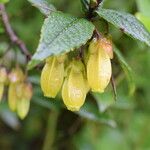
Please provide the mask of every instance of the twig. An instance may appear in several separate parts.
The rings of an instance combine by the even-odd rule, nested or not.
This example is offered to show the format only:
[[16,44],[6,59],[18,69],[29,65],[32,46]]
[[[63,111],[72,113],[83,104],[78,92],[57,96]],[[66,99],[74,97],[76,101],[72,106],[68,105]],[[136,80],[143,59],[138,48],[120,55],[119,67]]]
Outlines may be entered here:
[[106,29],[105,35],[108,35],[109,33],[109,25],[107,21],[105,19],[104,22],[106,26],[105,25]]
[[98,39],[102,38],[102,36],[100,32],[95,28],[94,33],[94,37]]
[[117,92],[115,83],[113,75],[111,77],[111,83],[113,90],[114,95],[114,99],[117,100]]
[[59,110],[56,110],[52,109],[49,115],[48,121],[47,125],[46,136],[44,141],[43,150],[51,150],[53,149],[54,139],[55,141],[56,131],[57,123],[59,114]]
[[6,11],[5,6],[2,4],[0,4],[0,15],[2,16],[2,20],[6,31],[9,37],[11,42],[16,45],[18,46],[21,51],[26,57],[26,58],[28,62],[31,58],[31,55],[26,46],[24,42],[16,35],[11,26],[9,20],[8,15]]

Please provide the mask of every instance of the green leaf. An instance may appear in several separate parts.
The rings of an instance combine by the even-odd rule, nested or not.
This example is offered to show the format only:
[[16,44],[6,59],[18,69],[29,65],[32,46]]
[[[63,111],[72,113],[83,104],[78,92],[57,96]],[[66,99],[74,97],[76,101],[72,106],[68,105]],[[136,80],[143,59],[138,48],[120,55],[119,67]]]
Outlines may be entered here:
[[7,101],[3,101],[0,105],[0,118],[4,123],[5,121],[5,124],[12,128],[12,129],[17,130],[19,129],[21,124],[20,123],[20,122],[17,117],[15,113],[11,111],[10,110],[7,103],[5,102]]
[[41,12],[42,13],[47,16],[51,13],[51,12],[56,11],[55,7],[46,0],[27,0],[32,3],[32,5],[38,8]]
[[136,13],[136,17],[143,23],[150,33],[150,17],[148,16],[146,16],[141,13]]
[[5,31],[3,27],[2,28],[0,23],[0,34],[4,33],[4,31]]
[[106,0],[98,0],[102,2],[100,2],[98,7],[101,8],[102,8]]
[[90,102],[88,99],[81,108],[80,111],[76,112],[76,113],[85,118],[92,121],[107,125],[115,128],[117,126],[116,122],[112,119],[111,119],[109,115],[104,113],[102,114],[98,111],[97,107],[91,102]]
[[118,48],[114,46],[114,49],[113,49],[118,59],[123,70],[124,71],[128,81],[130,94],[132,95],[134,93],[135,89],[135,83],[133,77],[132,73],[133,74],[131,67],[130,67],[121,53],[118,49]]
[[80,0],[82,5],[82,8],[84,12],[88,12],[89,8],[90,0]]
[[0,0],[0,3],[8,3],[10,1],[8,0]]
[[113,96],[112,93],[113,92],[106,92],[102,93],[92,93],[92,94],[96,101],[100,112],[105,112],[110,106],[114,104],[115,101]]
[[51,109],[60,109],[60,102],[56,97],[55,100],[56,100],[54,104],[54,99],[50,98],[43,97],[43,94],[40,88],[41,87],[37,85],[37,86],[34,87],[34,94],[31,102],[32,102],[46,108]]
[[54,12],[49,15],[49,17],[45,20],[41,33],[41,38],[36,52],[32,58],[31,62],[30,62],[28,67],[30,69],[42,61],[46,58],[53,55],[58,55],[63,53],[68,52],[76,48],[78,48],[82,45],[86,43],[91,37],[93,33],[94,27],[94,25],[88,21],[84,19],[79,19],[70,15],[61,13],[62,12]]
[[150,18],[150,10],[149,12],[150,8],[150,0],[138,0],[136,1],[137,3],[139,11],[143,14],[143,15],[148,17],[149,16]]
[[100,17],[104,18],[106,20],[111,23],[118,28],[119,28],[128,35],[145,43],[149,46],[150,46],[150,34],[141,22],[132,15],[127,13],[113,10],[107,9],[98,8],[98,10],[96,10],[96,11]]

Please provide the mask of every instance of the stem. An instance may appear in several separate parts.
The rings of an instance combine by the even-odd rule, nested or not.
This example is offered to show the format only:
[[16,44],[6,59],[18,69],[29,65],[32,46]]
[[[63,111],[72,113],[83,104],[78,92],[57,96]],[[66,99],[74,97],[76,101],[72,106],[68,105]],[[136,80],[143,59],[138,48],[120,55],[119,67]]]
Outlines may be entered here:
[[113,75],[111,77],[111,83],[114,95],[114,99],[117,100],[117,93],[116,86]]
[[15,33],[12,28],[10,24],[8,15],[5,8],[5,5],[1,4],[0,5],[0,14],[2,18],[2,21],[4,25],[6,32],[8,35],[11,42],[19,47],[22,53],[26,56],[27,60],[27,61],[31,59],[31,55],[26,46],[24,42],[20,39],[19,38]]
[[57,122],[59,114],[59,111],[55,109],[52,109],[54,110],[50,110],[52,111],[50,112],[47,125],[46,136],[44,141],[43,150],[51,150],[55,139],[56,132]]

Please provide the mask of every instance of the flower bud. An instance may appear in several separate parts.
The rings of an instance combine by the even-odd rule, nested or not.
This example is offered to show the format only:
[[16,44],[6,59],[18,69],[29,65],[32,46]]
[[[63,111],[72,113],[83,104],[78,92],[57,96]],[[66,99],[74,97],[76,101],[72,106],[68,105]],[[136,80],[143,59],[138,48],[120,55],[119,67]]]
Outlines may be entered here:
[[98,4],[98,1],[96,0],[90,0],[90,4],[91,8],[95,8]]
[[7,73],[5,68],[0,68],[0,101],[1,101],[3,96],[4,90],[4,86],[7,79]]
[[65,56],[61,56],[57,57],[51,57],[46,60],[46,63],[42,71],[41,76],[41,88],[43,92],[46,97],[50,97],[55,98],[60,89],[61,88],[64,76],[64,66]]
[[106,47],[103,44],[102,40],[93,40],[90,45],[89,48],[89,52],[90,54],[89,59],[87,65],[87,77],[89,85],[90,86],[92,91],[97,92],[104,92],[104,90],[107,86],[110,80],[112,71],[111,68],[111,63],[110,58],[106,50],[104,48]]
[[0,103],[1,101],[3,96],[4,90],[4,83],[0,83]]
[[18,83],[17,82],[16,87],[15,91],[16,90],[17,99],[21,99],[23,95],[25,92],[24,86],[24,82],[20,82],[22,83]]
[[14,111],[16,110],[17,100],[18,99],[16,89],[18,84],[14,83],[10,83],[8,91],[8,104],[11,110]]
[[99,44],[102,48],[103,49],[104,49],[110,58],[111,59],[113,59],[113,46],[112,41],[110,37],[106,38],[104,38],[106,37],[102,38],[99,40]]
[[1,69],[0,67],[0,83],[5,83],[7,79],[7,74],[6,69],[2,67]]
[[23,90],[23,82],[25,78],[25,77],[22,70],[20,68],[16,68],[12,70],[9,75],[9,80],[10,82],[8,92],[8,102],[9,106],[12,111],[15,111],[17,106],[17,102],[18,98],[20,98],[22,95],[24,91]]
[[17,101],[17,113],[20,118],[23,119],[25,118],[29,111],[30,105],[30,101],[32,97],[32,85],[29,83],[24,83],[22,87],[23,93],[22,97],[20,97]]
[[106,38],[107,37],[103,37],[104,38],[100,38],[98,41],[95,37],[93,40],[90,44],[89,49],[89,53],[91,53],[92,54],[97,52],[97,49],[102,48],[106,52],[110,59],[113,59],[113,48],[112,41],[110,37]]
[[32,84],[30,83],[26,83],[24,86],[24,91],[25,91],[23,96],[24,96],[25,99],[31,100],[33,93]]
[[16,68],[14,69],[13,69],[9,75],[9,79],[11,83],[13,83],[22,82],[25,78],[25,77],[22,70],[20,68]]
[[19,100],[18,99],[17,106],[17,113],[20,118],[23,119],[25,118],[29,111],[30,105],[30,101],[27,99],[23,98]]
[[64,82],[62,90],[62,97],[65,105],[67,106],[68,110],[74,111],[78,111],[83,104],[84,104],[86,96],[87,93],[89,88],[88,88],[84,73],[85,69],[84,66],[81,61],[73,61],[71,65],[71,68]]

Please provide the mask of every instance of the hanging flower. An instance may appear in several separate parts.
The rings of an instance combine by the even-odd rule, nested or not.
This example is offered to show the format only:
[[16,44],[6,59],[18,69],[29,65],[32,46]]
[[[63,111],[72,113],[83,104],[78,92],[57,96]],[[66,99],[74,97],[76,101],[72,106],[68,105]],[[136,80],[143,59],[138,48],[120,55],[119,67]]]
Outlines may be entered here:
[[7,80],[7,73],[5,68],[3,67],[1,68],[0,69],[0,102],[2,99],[4,91],[4,87]]
[[64,56],[57,56],[59,57],[52,56],[54,57],[49,57],[46,61],[46,63],[42,71],[41,76],[41,88],[44,94],[44,96],[49,97],[55,98],[58,93],[60,90],[63,82],[64,76],[64,63],[66,56],[62,55]]
[[89,88],[88,87],[85,74],[85,70],[84,66],[81,61],[75,61],[75,60],[70,64],[69,68],[71,69],[68,72],[67,76],[63,85],[62,92],[62,96],[64,103],[68,109],[69,110],[74,111],[78,111],[83,104],[84,104],[86,96],[87,93]]
[[[89,85],[92,91],[97,92],[104,92],[104,91],[108,84],[109,84],[112,72],[110,57],[112,57],[112,55],[110,50],[111,49],[107,47],[107,44],[106,39],[101,39],[99,40],[95,39],[94,38],[89,47],[89,59],[87,65],[87,77]],[[109,43],[108,41],[108,45],[109,47]]]

